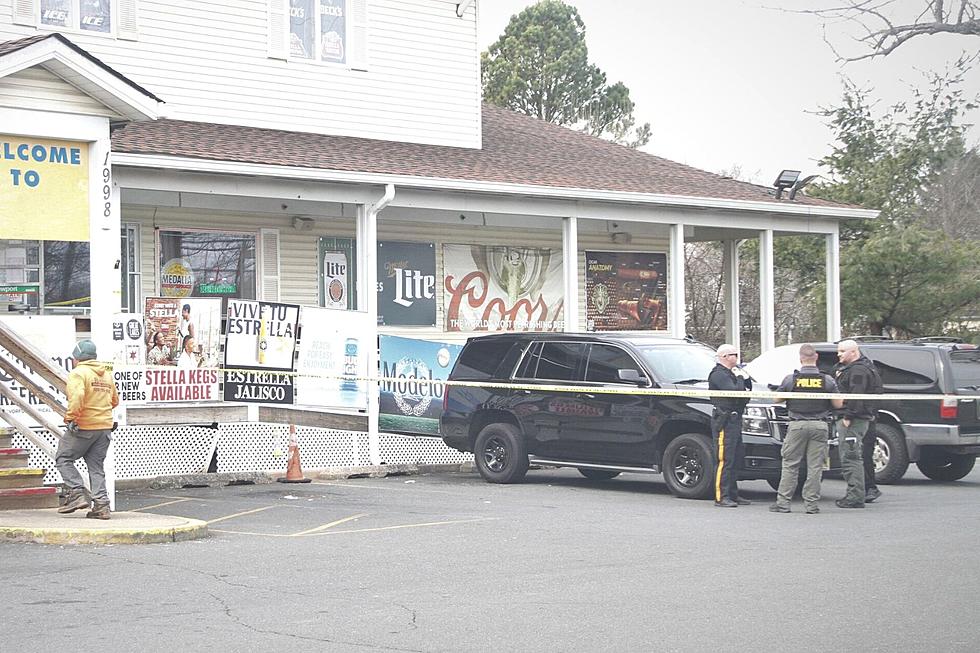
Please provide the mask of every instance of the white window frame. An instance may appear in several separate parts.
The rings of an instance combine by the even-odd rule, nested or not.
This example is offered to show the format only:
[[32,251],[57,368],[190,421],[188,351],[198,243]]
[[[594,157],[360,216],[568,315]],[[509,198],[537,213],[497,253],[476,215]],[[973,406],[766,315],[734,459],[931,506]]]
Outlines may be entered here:
[[14,23],[35,27],[40,30],[77,34],[93,35],[98,37],[134,40],[138,39],[137,6],[138,0],[110,0],[110,23],[108,31],[82,29],[80,24],[81,0],[68,0],[70,7],[70,14],[67,26],[49,24],[44,22],[41,12],[42,0],[14,0],[13,15]]
[[291,48],[292,32],[291,18],[292,12],[292,0],[269,0],[269,57],[290,61],[335,66],[355,70],[366,70],[367,48],[367,0],[343,0],[345,28],[343,37],[344,61],[337,61],[323,58],[323,41],[320,0],[309,0],[314,12],[313,52],[315,56],[309,57],[294,55]]

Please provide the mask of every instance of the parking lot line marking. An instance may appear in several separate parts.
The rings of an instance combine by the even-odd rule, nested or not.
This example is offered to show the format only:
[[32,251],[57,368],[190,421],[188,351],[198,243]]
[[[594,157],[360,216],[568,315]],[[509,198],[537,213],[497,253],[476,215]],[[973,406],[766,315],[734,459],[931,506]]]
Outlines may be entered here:
[[131,510],[131,512],[138,512],[161,507],[178,503],[183,502],[190,501],[193,499],[187,498],[183,498],[179,499],[176,499],[169,501],[164,502],[138,508]]
[[285,538],[302,537],[313,537],[325,535],[361,533],[423,527],[459,524],[487,521],[494,521],[499,518],[478,518],[474,519],[445,521],[413,524],[407,524],[392,526],[357,529],[335,530],[319,531],[307,534],[284,534],[218,529],[209,529],[209,532],[215,533]]
[[209,525],[234,518],[267,510],[277,506],[266,506],[225,516],[210,520],[206,521]]
[[[404,492],[406,488],[404,484],[388,486],[376,485],[371,485],[356,483],[342,483],[332,482],[314,481],[313,485],[324,485],[366,490],[379,490],[400,491]],[[411,489],[415,492],[442,494],[456,494],[448,490],[435,490],[416,486]]]
[[361,513],[334,521],[317,527],[300,532],[292,534],[294,536],[308,535],[309,534],[325,530],[346,522],[354,520],[367,515],[369,513]]
[[498,518],[474,518],[476,519],[458,520],[452,520],[390,526],[358,529],[335,530],[313,533],[306,536],[309,537],[347,533],[355,533],[385,531],[412,528],[436,526],[492,521]]

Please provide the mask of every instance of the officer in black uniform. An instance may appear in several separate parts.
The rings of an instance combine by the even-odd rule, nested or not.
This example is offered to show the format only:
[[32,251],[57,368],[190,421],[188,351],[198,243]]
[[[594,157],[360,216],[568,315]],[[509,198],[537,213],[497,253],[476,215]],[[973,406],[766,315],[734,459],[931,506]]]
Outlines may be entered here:
[[[741,429],[743,409],[749,400],[725,397],[712,397],[714,408],[712,419],[712,430],[715,446],[716,475],[715,480],[715,505],[719,507],[736,507],[740,505],[749,505],[751,501],[739,497],[737,487],[737,476],[744,454]],[[722,344],[717,351],[718,364],[711,371],[708,378],[709,390],[734,391],[740,392],[753,389],[751,380],[742,374],[736,375],[733,371],[737,364],[739,355],[737,350],[732,344]]]
[[[797,487],[800,467],[805,459],[807,475],[802,492],[806,514],[819,514],[820,486],[824,462],[828,454],[829,424],[833,409],[839,409],[844,405],[841,399],[818,399],[788,398],[786,402],[790,420],[787,434],[782,446],[782,472],[776,500],[769,508],[771,512],[782,513],[790,512],[791,499]],[[800,347],[799,353],[801,368],[786,377],[778,388],[778,392],[809,393],[835,393],[839,390],[833,378],[820,372],[817,366],[818,355],[814,347],[808,343]]]

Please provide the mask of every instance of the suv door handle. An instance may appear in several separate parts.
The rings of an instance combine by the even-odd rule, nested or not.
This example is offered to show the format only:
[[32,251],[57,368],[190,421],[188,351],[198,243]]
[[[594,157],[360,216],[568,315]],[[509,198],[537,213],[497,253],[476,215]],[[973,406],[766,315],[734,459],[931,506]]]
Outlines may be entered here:
[[594,400],[597,398],[597,395],[592,393],[579,393],[579,396],[587,399]]
[[531,390],[524,388],[519,389],[515,390],[515,394],[529,395],[531,394]]

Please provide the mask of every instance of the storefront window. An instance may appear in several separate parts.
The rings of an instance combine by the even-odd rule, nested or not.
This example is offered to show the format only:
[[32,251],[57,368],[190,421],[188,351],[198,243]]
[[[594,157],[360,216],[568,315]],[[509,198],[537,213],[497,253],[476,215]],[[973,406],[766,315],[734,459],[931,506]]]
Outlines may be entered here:
[[83,242],[17,240],[0,240],[0,311],[10,311],[36,313],[57,313],[76,312],[87,313],[90,306],[90,244]]
[[159,230],[159,265],[160,295],[167,297],[224,297],[246,299],[256,299],[256,236],[252,234],[219,232]]

